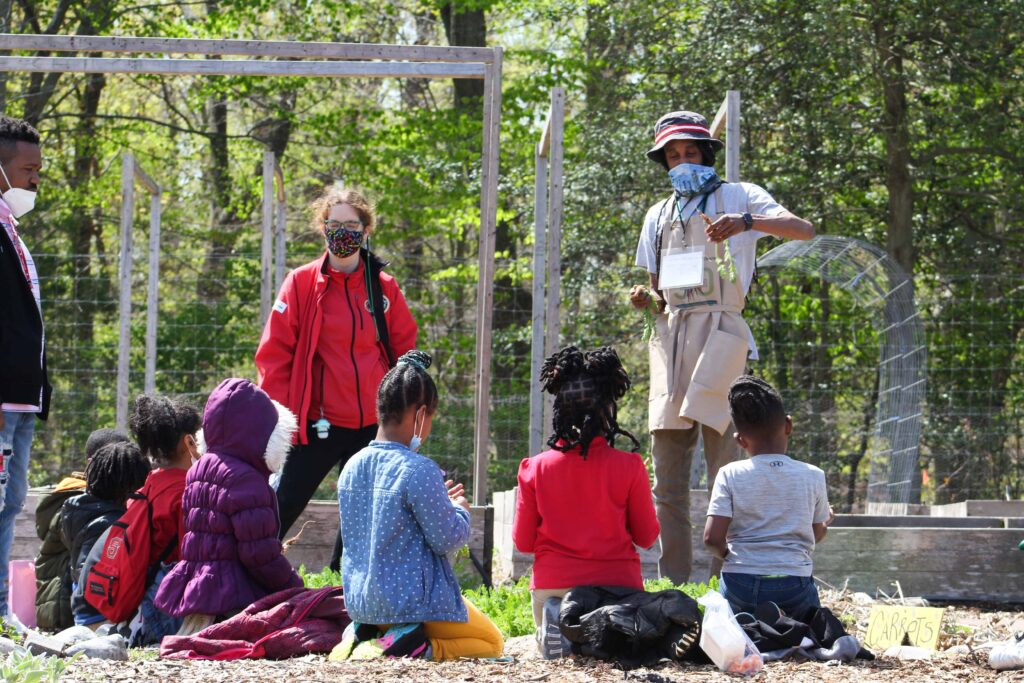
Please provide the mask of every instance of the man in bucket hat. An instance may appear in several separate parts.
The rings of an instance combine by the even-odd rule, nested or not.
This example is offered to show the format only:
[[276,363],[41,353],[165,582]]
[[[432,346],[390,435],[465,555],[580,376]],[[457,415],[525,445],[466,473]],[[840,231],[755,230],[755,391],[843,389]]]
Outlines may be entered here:
[[[654,144],[646,156],[667,169],[673,194],[650,208],[646,215],[634,263],[648,270],[649,287],[633,286],[629,300],[638,309],[657,306],[656,329],[649,344],[651,378],[649,416],[655,474],[654,496],[662,534],[661,575],[681,584],[689,580],[692,562],[692,543],[689,504],[690,467],[700,428],[707,466],[709,491],[720,467],[739,457],[727,400],[728,386],[744,372],[747,359],[757,360],[757,349],[751,332],[741,314],[753,274],[757,240],[765,235],[802,240],[814,237],[813,225],[783,208],[762,188],[750,183],[723,183],[712,166],[724,143],[711,137],[705,118],[693,112],[679,111],[663,115],[655,125]],[[712,574],[718,575],[722,560],[712,561]]]

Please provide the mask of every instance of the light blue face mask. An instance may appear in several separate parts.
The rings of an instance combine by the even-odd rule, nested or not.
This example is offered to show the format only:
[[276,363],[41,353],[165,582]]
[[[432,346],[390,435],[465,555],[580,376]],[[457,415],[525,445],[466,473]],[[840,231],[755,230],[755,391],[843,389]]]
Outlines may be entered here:
[[711,167],[697,164],[683,163],[671,168],[668,173],[673,186],[678,194],[688,198],[706,192],[714,187],[718,180],[717,172]]
[[[415,452],[419,450],[424,440],[418,434],[414,433],[412,437],[408,446],[409,449]],[[414,431],[418,431],[414,425]],[[424,421],[426,416],[424,411]]]

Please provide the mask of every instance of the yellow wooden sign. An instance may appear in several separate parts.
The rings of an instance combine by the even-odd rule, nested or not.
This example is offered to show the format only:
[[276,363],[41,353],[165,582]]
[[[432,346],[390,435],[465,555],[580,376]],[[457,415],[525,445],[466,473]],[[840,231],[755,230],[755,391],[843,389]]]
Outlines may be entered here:
[[869,648],[882,649],[892,646],[908,644],[919,647],[936,650],[944,609],[927,607],[877,605],[872,608],[864,644]]

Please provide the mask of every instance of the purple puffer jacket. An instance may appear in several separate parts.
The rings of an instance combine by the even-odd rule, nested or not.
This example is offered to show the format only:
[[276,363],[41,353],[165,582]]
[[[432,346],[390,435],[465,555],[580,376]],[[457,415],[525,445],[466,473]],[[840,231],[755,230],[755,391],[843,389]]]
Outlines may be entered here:
[[193,614],[220,616],[244,608],[267,595],[288,588],[303,586],[301,580],[282,552],[276,496],[267,479],[283,467],[296,426],[295,416],[250,381],[234,378],[223,381],[209,397],[203,417],[204,455],[188,472],[183,499],[184,535],[181,545],[181,559],[163,580],[156,596],[156,607],[177,617]]

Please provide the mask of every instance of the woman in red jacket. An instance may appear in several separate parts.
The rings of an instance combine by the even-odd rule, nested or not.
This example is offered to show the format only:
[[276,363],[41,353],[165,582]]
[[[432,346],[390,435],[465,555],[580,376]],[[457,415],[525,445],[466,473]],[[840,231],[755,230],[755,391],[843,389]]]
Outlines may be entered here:
[[[289,408],[299,419],[298,439],[283,468],[277,490],[280,519],[280,536],[284,537],[328,472],[337,465],[339,472],[350,457],[369,443],[377,433],[375,405],[379,383],[396,359],[416,346],[417,326],[395,279],[382,271],[387,264],[362,245],[375,227],[374,209],[358,191],[331,186],[311,205],[313,229],[325,236],[326,254],[288,273],[267,323],[255,356],[259,386],[275,400]],[[332,558],[331,567],[337,570],[341,552],[340,535]]]

